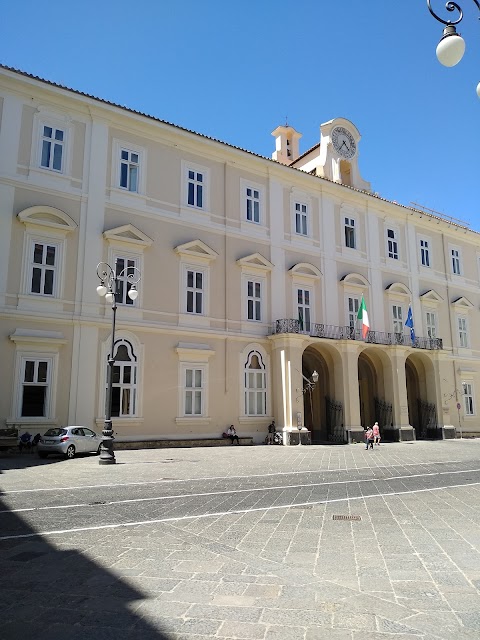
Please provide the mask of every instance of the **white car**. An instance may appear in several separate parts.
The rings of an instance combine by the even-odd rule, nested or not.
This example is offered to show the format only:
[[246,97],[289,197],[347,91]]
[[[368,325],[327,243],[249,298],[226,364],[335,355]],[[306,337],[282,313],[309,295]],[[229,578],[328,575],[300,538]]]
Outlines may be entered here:
[[103,438],[93,431],[83,426],[67,426],[69,427],[49,428],[40,439],[37,446],[38,455],[42,458],[46,458],[48,454],[52,453],[62,454],[69,459],[73,458],[77,453],[100,453],[100,446]]

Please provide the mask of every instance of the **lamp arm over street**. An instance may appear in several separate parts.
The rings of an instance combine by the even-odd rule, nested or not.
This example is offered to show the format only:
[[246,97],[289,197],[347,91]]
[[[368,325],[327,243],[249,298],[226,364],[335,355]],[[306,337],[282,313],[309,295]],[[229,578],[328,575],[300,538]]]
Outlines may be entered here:
[[[459,24],[464,17],[462,9],[456,2],[450,1],[445,3],[445,9],[449,12],[458,12],[458,18],[446,20],[440,16],[432,9],[431,0],[427,0],[427,7],[433,17],[439,22],[445,25],[442,36],[437,46],[436,53],[438,59],[441,64],[447,67],[455,66],[463,57],[465,50],[465,42],[459,33],[457,33],[455,25]],[[473,1],[480,13],[480,0],[473,0]],[[476,88],[477,95],[480,99],[480,81]]]
[[114,269],[106,262],[100,262],[97,266],[97,275],[101,283],[97,287],[98,295],[105,298],[112,306],[112,322],[111,347],[107,362],[107,387],[105,401],[105,421],[100,449],[100,455],[99,464],[116,464],[113,443],[112,406],[113,372],[115,357],[114,353],[115,345],[115,338],[118,283],[120,279],[125,280],[130,286],[127,293],[128,297],[133,301],[137,298],[138,294],[136,287],[141,278],[141,271],[133,266],[129,266],[117,273],[117,261]]

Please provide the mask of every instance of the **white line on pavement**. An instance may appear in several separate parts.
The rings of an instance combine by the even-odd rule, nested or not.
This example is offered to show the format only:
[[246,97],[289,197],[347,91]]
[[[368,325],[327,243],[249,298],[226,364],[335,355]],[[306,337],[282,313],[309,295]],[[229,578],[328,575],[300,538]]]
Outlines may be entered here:
[[236,509],[229,511],[218,512],[196,515],[183,516],[114,524],[110,524],[60,530],[37,532],[26,534],[20,534],[4,536],[0,536],[0,542],[6,540],[27,538],[51,535],[63,535],[69,533],[114,529],[122,527],[129,527],[163,523],[167,522],[189,520],[197,518],[214,517],[218,517],[229,515],[288,508],[315,505],[328,504],[358,500],[365,500],[375,498],[427,492],[443,491],[449,489],[459,488],[471,486],[479,486],[480,483],[471,483],[467,484],[454,485],[433,489],[421,489],[409,491],[375,494],[368,496],[364,496],[307,502],[245,509]]
[[293,471],[259,474],[253,475],[223,476],[205,477],[182,479],[161,479],[156,481],[152,481],[125,483],[114,483],[94,485],[83,485],[67,487],[53,487],[29,489],[8,490],[2,492],[2,495],[6,495],[18,493],[67,491],[81,489],[110,488],[128,486],[139,486],[161,484],[187,482],[194,482],[211,480],[255,478],[289,475],[302,475],[316,473],[333,473],[347,471],[355,472],[365,470],[376,470],[395,467],[426,466],[452,464],[457,464],[462,461],[457,460],[451,460],[447,461],[423,462],[377,466],[371,466],[348,468],[310,470],[304,471]]
[[109,506],[123,504],[188,498],[208,496],[216,496],[243,493],[248,493],[307,488],[320,486],[325,487],[347,484],[357,484],[375,482],[388,482],[394,480],[402,480],[434,476],[449,475],[479,472],[479,469],[437,472],[399,476],[393,476],[386,478],[372,478],[357,480],[351,480],[292,485],[284,485],[217,491],[173,495],[167,496],[155,496],[151,497],[127,499],[101,502],[68,504],[64,505],[51,505],[39,507],[30,507],[14,509],[8,509],[0,511],[0,514],[9,513],[16,513],[58,509],[87,508],[102,506]]

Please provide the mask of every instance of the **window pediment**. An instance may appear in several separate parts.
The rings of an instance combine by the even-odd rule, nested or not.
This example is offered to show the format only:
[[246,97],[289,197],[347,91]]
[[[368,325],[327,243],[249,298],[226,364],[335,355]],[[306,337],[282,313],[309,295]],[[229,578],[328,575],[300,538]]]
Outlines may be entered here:
[[194,240],[187,243],[175,247],[174,252],[184,258],[191,258],[202,259],[207,262],[211,262],[217,258],[218,254],[201,240]]
[[103,232],[103,237],[112,244],[123,243],[131,245],[139,246],[144,248],[150,246],[154,242],[149,237],[134,226],[130,224],[125,225],[108,230]]
[[394,282],[387,286],[386,290],[389,294],[393,294],[406,296],[410,297],[411,293],[407,286],[402,283],[398,282]]
[[358,273],[351,273],[342,277],[340,282],[344,285],[347,285],[359,288],[369,287],[370,285],[367,279],[362,275]]
[[268,271],[272,270],[274,266],[272,263],[259,253],[255,253],[242,258],[237,260],[237,264],[242,267],[248,267],[256,269],[263,271]]
[[320,270],[312,264],[306,263],[298,263],[290,268],[289,272],[292,277],[299,276],[306,278],[315,279],[319,279],[322,274]]
[[434,303],[439,303],[443,302],[443,298],[435,291],[433,290],[429,290],[420,296],[420,298],[423,302]]
[[17,214],[17,218],[28,227],[29,226],[46,229],[54,229],[65,234],[75,230],[77,226],[76,222],[67,214],[60,210],[49,206],[35,206],[25,209]]
[[454,306],[460,310],[467,310],[473,308],[474,306],[468,299],[463,296],[452,302],[453,307]]

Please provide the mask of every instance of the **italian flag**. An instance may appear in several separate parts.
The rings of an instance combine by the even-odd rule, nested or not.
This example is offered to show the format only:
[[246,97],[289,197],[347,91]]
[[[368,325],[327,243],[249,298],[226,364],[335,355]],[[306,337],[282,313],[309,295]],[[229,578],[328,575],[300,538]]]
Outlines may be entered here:
[[361,320],[362,324],[362,339],[366,339],[365,338],[370,328],[370,326],[367,309],[363,295],[356,319]]

